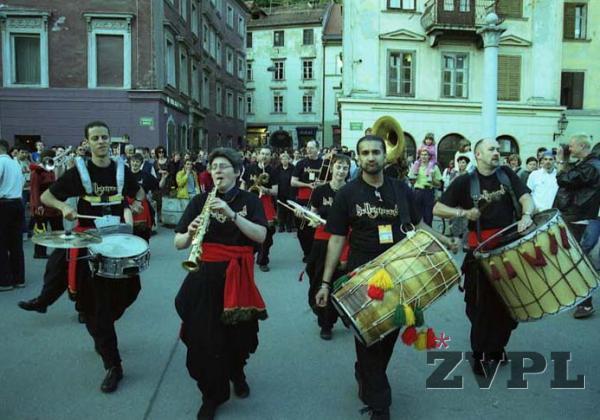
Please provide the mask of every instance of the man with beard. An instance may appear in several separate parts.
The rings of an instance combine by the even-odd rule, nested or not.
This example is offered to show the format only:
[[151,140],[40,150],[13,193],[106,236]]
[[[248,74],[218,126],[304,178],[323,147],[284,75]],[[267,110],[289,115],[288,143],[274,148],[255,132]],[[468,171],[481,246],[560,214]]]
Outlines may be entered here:
[[[473,251],[478,245],[502,229],[518,221],[518,232],[522,232],[532,224],[532,214],[534,206],[529,190],[509,167],[500,167],[499,143],[494,139],[482,139],[475,144],[476,169],[455,179],[442,196],[440,201],[434,207],[433,214],[444,218],[465,217],[469,220],[468,249],[463,265],[466,313],[471,323],[470,339],[473,355],[473,371],[476,375],[485,376],[495,371],[498,363],[505,361],[505,347],[508,343],[512,331],[518,325],[509,315],[503,303],[488,280],[483,277],[478,261],[474,258]],[[484,198],[474,202],[474,198],[480,196]]]
[[[262,146],[259,152],[257,162],[249,166],[244,173],[243,180],[243,189],[258,193],[259,198],[263,205],[263,209],[268,222],[267,235],[259,250],[257,257],[257,263],[261,271],[266,272],[270,271],[269,265],[269,252],[273,242],[273,237],[276,229],[275,224],[276,214],[273,197],[276,197],[278,192],[278,171],[271,166],[272,149],[268,146]],[[253,186],[256,187],[254,191]]]
[[[362,172],[358,178],[349,182],[337,192],[327,220],[326,231],[330,233],[324,270],[321,285],[315,299],[318,306],[327,307],[333,275],[340,260],[346,236],[350,232],[350,248],[347,266],[347,270],[351,271],[363,264],[369,262],[405,237],[403,226],[412,224],[431,233],[444,244],[456,250],[456,242],[439,234],[423,223],[415,208],[413,192],[407,184],[401,181],[383,175],[386,153],[385,141],[379,136],[368,135],[361,138],[357,144],[358,159]],[[391,404],[391,389],[386,374],[386,370],[399,334],[397,330],[386,336],[380,341],[367,347],[355,338],[356,355],[355,374],[359,388],[359,398],[368,406],[366,410],[371,412],[371,419],[390,419],[389,408]]]
[[[107,124],[98,120],[88,124],[84,129],[85,138],[89,141],[92,157],[86,162],[78,158],[75,168],[70,169],[42,194],[41,200],[44,205],[59,209],[67,220],[76,220],[80,214],[97,216],[112,215],[124,220],[126,204],[125,197],[136,197],[130,206],[133,213],[138,214],[142,211],[142,201],[145,197],[144,190],[140,188],[129,170],[119,158],[116,162],[111,160],[109,152],[110,134]],[[85,316],[87,330],[94,340],[95,351],[101,356],[107,374],[101,384],[101,391],[107,393],[114,392],[123,376],[120,354],[118,349],[115,322],[135,300],[140,290],[140,279],[138,275],[118,280],[104,277],[98,274],[92,274],[87,263],[83,261],[77,263],[77,257],[83,256],[85,249],[71,253],[69,287],[71,293],[75,296]],[[76,231],[83,231],[94,227],[93,220],[79,217]],[[68,197],[79,197],[76,210],[69,206],[65,201]]]
[[[314,188],[321,184],[319,177],[323,164],[323,159],[318,157],[319,151],[318,144],[314,139],[306,143],[306,158],[301,160],[296,165],[291,180],[291,186],[297,189],[296,201],[301,205],[305,206],[309,205],[312,194]],[[303,253],[303,262],[306,262],[311,250],[314,233],[314,229],[305,223],[299,222],[297,233],[298,237]]]

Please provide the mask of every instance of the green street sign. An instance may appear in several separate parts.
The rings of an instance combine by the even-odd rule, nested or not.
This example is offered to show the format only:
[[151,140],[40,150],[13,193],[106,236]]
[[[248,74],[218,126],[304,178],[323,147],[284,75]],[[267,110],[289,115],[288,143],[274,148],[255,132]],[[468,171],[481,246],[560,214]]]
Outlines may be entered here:
[[141,117],[139,120],[139,125],[142,126],[153,126],[154,124],[154,118],[152,117]]
[[358,130],[359,131],[363,129],[363,123],[361,122],[350,122],[350,130],[354,131]]

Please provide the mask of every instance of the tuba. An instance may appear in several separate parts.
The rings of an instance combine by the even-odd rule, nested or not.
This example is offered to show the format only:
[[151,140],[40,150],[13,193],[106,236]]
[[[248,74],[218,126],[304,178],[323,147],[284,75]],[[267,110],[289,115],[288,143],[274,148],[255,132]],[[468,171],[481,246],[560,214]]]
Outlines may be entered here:
[[403,130],[399,123],[392,116],[382,116],[374,124],[372,128],[373,135],[383,138],[386,144],[386,163],[391,164],[397,163],[398,159],[403,156],[405,147],[405,142]]

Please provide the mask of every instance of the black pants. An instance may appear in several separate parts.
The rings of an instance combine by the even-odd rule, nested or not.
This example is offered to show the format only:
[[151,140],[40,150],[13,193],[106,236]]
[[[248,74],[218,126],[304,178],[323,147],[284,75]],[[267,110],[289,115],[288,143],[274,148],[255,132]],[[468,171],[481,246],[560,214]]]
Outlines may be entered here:
[[[332,329],[339,316],[330,299],[325,307],[320,307],[316,305],[316,295],[321,287],[328,242],[327,240],[314,240],[311,252],[306,265],[305,272],[309,278],[308,303],[317,317],[319,326],[324,329]],[[344,273],[336,269],[332,277],[332,282],[344,274]]]
[[268,265],[270,260],[269,259],[269,255],[270,249],[273,244],[273,237],[277,228],[274,225],[270,223],[267,229],[266,237],[264,242],[262,243],[258,253],[257,254],[257,265]]
[[19,197],[18,199],[0,199],[0,286],[11,286],[20,284],[24,284],[25,276],[23,245],[22,221],[24,217],[24,209],[22,201]]
[[434,194],[434,190],[430,188],[426,189],[415,188],[414,192],[415,202],[415,206],[417,210],[418,214],[422,215],[423,220],[427,225],[431,226],[433,220]]
[[355,344],[357,360],[355,364],[355,376],[362,390],[361,394],[363,402],[368,406],[375,409],[382,410],[388,408],[391,404],[392,400],[391,393],[391,388],[387,377],[386,370],[393,352],[394,347],[399,335],[399,329],[387,336],[382,340],[368,347],[362,344],[359,340],[355,339]]
[[105,369],[120,365],[121,360],[118,348],[118,342],[114,323],[122,316],[124,312],[135,300],[141,288],[139,276],[123,279],[110,279],[98,276],[92,277],[86,262],[78,264],[78,286],[77,299],[85,316],[87,329],[94,341],[95,348],[102,358]]
[[498,358],[508,343],[511,333],[517,326],[517,322],[512,319],[506,310],[505,306],[489,281],[484,275],[472,252],[468,252],[463,263],[463,271],[465,275],[465,281],[464,285],[465,291],[466,313],[471,323],[470,340],[474,356]]
[[310,255],[314,237],[314,233],[315,229],[309,226],[307,222],[302,223],[302,221],[298,222],[297,236],[301,247],[303,252],[304,257],[308,257]]
[[[34,224],[41,224],[46,225],[47,222],[50,226],[52,231],[58,231],[64,229],[62,215],[57,217],[34,217]],[[35,244],[34,247],[34,256],[43,256],[47,255],[47,248],[41,245]]]
[[[279,224],[279,226],[284,228],[287,230],[291,230],[294,226],[294,219],[295,217],[293,213],[287,208],[278,203],[277,211],[277,215]],[[281,199],[279,200],[285,201],[285,199]]]

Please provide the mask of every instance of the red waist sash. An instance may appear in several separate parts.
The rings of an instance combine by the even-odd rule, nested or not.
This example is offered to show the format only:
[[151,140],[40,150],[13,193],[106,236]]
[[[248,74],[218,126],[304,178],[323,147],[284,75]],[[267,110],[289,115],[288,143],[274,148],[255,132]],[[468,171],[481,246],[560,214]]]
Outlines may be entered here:
[[316,227],[314,235],[314,239],[319,240],[328,240],[331,236],[331,234],[325,230],[325,226],[324,225],[320,225]]
[[[68,249],[69,256],[68,267],[68,291],[72,296],[76,295],[77,291],[77,266],[79,254],[79,248],[72,248]],[[91,227],[84,227],[76,225],[72,231],[79,232],[83,232],[87,230],[91,229]]]
[[[133,214],[133,219],[134,225],[142,224],[150,228],[152,227],[153,223],[150,210],[149,204],[147,199],[141,200],[143,211],[139,214]],[[128,204],[131,205],[135,199],[127,197]]]
[[[477,237],[477,232],[473,231],[468,231],[467,242],[470,249],[476,249],[480,244]],[[503,229],[499,228],[495,228],[491,229],[481,230],[481,243],[485,241],[498,232]],[[493,249],[498,243],[500,238],[497,240],[491,241],[487,246]]]
[[260,196],[260,200],[262,203],[266,218],[269,222],[274,220],[276,216],[276,213],[272,198],[271,196],[264,194]]
[[222,322],[231,325],[239,322],[267,318],[266,306],[254,282],[254,249],[250,246],[233,246],[214,243],[202,243],[201,262],[228,262],[225,275],[225,281]]
[[300,200],[309,200],[311,196],[312,190],[311,188],[307,187],[298,187],[297,192],[297,199]]

